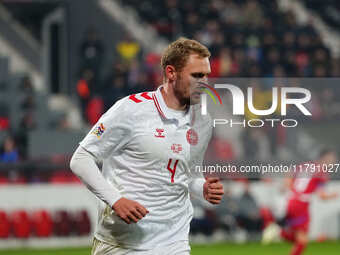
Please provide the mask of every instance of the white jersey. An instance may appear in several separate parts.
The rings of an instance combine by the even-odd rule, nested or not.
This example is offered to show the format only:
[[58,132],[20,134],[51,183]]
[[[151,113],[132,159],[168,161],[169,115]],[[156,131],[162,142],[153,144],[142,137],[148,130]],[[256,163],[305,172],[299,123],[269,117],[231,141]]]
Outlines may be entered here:
[[[137,223],[127,224],[118,217],[110,207],[102,202],[99,211],[99,217],[95,237],[102,241],[113,244],[118,244],[124,247],[145,250],[151,249],[159,245],[167,245],[182,240],[188,240],[189,228],[193,213],[189,195],[190,182],[194,179],[192,168],[196,165],[201,164],[211,135],[211,127],[210,120],[194,113],[194,106],[188,111],[176,111],[168,108],[164,102],[160,87],[156,92],[146,92],[126,97],[120,100],[100,118],[98,122],[80,144],[85,149],[103,161],[102,173],[107,181],[119,190],[121,195],[126,198],[137,201],[150,212],[144,218]],[[205,179],[201,179],[201,185]]]

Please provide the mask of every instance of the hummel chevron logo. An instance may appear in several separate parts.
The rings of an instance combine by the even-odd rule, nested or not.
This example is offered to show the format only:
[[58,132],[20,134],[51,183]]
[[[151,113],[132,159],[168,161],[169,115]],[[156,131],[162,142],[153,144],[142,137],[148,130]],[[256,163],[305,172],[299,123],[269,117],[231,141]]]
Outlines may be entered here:
[[151,98],[148,94],[148,92],[142,92],[144,93],[137,94],[133,94],[129,96],[129,99],[135,102],[136,103],[144,102],[143,101],[143,99],[150,100],[152,100],[152,96]]

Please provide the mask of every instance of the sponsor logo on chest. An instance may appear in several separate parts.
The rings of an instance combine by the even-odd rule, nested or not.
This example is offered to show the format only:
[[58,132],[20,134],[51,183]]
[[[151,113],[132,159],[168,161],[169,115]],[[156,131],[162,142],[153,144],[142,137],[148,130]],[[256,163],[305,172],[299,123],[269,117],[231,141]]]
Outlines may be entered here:
[[154,136],[158,138],[165,138],[164,131],[164,129],[158,128],[156,128]]
[[177,154],[181,152],[183,149],[183,148],[181,144],[172,144],[171,149],[173,152],[173,153],[177,153]]

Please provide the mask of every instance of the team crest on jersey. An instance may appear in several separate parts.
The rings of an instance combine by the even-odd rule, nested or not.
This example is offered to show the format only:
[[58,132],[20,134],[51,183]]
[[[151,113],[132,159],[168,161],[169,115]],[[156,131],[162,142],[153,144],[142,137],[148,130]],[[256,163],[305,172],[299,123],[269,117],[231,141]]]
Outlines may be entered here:
[[154,136],[160,138],[164,138],[165,137],[164,133],[164,129],[158,128],[156,128]]
[[187,140],[190,145],[196,145],[198,142],[198,136],[197,132],[193,129],[189,129],[186,134],[186,136]]
[[100,138],[102,134],[103,134],[106,129],[103,124],[104,123],[100,123],[99,126],[96,127],[91,133],[95,135],[99,138]]
[[178,154],[179,153],[183,150],[182,145],[180,144],[172,144],[171,149],[173,152]]

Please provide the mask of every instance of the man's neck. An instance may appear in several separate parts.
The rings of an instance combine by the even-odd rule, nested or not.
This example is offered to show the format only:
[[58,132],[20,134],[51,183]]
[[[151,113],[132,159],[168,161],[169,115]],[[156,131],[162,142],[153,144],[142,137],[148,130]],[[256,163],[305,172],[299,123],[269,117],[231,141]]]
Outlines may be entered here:
[[172,88],[169,84],[165,83],[162,88],[161,91],[163,98],[167,107],[174,110],[180,111],[184,111],[187,107],[187,105],[185,105],[181,104],[181,103],[176,96],[173,89]]

